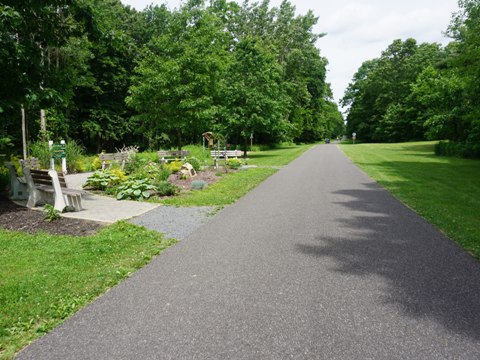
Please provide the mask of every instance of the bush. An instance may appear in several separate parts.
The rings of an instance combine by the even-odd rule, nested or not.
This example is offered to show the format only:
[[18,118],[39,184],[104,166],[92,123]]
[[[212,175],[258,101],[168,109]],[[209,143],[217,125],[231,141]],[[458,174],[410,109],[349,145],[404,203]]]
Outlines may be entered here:
[[157,191],[157,188],[146,179],[140,180],[136,179],[132,179],[124,182],[124,183],[117,187],[117,200],[141,200],[148,199],[153,193]]
[[200,171],[201,167],[201,163],[199,159],[195,157],[188,157],[186,160],[187,163],[190,163],[196,172]]
[[449,156],[465,158],[480,158],[480,144],[474,143],[464,143],[445,141],[440,141],[435,147],[435,154],[441,156]]
[[151,181],[155,185],[162,182],[167,181],[171,173],[170,169],[166,165],[160,164],[154,162],[150,162],[141,167],[142,168],[137,168],[135,172],[131,174],[131,177],[135,179],[147,179]]
[[102,168],[102,162],[98,156],[95,156],[92,161],[91,160],[93,170],[98,170]]
[[172,173],[178,173],[180,170],[183,164],[183,162],[178,160],[174,160],[176,161],[172,161],[165,165],[171,172]]
[[70,173],[75,172],[84,172],[86,168],[84,164],[84,160],[85,148],[81,145],[74,141],[68,141],[65,146],[66,156],[67,168]]
[[46,169],[50,168],[50,163],[51,153],[48,144],[48,142],[42,141],[37,141],[32,143],[29,147],[31,156],[37,158],[39,161],[42,168]]
[[237,169],[241,167],[242,165],[242,161],[238,159],[232,158],[231,159],[227,159],[226,164],[229,168],[233,169]]
[[[69,172],[82,172],[82,169],[89,169],[86,164],[84,164],[85,161],[84,156],[85,150],[83,146],[79,144],[75,141],[68,141],[65,146],[67,168]],[[51,151],[49,147],[48,142],[44,141],[36,141],[30,145],[30,152],[32,157],[38,158],[39,161],[42,168],[48,169],[50,167]]]
[[97,171],[89,177],[87,179],[84,187],[88,186],[93,188],[99,190],[105,191],[112,188],[121,183],[127,179],[126,175],[119,169],[110,169],[107,171],[100,171],[102,170]]
[[57,220],[61,217],[60,215],[60,211],[54,208],[54,206],[50,204],[46,204],[44,207],[44,216],[46,221],[51,222],[55,220]]
[[173,196],[178,194],[180,190],[177,186],[166,181],[160,183],[156,186],[157,190],[157,194],[160,196]]

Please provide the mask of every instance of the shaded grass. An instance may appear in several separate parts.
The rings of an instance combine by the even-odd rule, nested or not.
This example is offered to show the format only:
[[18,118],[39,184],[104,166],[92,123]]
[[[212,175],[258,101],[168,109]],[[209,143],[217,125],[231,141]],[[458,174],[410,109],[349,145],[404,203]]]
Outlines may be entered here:
[[183,206],[223,206],[228,205],[234,202],[278,170],[267,168],[252,168],[254,169],[243,170],[233,173],[227,174],[217,182],[202,190],[196,190],[183,195],[166,199],[161,201],[164,205]]
[[432,224],[436,226],[476,258],[480,260],[480,218],[478,214],[480,207],[480,161],[461,159],[449,157],[438,157],[434,155],[434,146],[437,142],[417,142],[413,143],[387,144],[371,144],[339,145],[345,154],[371,177]]
[[103,229],[97,235],[85,237],[57,236],[44,233],[33,235],[0,229],[0,359],[8,359],[30,342],[44,334],[123,279],[150,261],[153,257],[172,244],[175,240],[166,240],[159,233],[121,221]]

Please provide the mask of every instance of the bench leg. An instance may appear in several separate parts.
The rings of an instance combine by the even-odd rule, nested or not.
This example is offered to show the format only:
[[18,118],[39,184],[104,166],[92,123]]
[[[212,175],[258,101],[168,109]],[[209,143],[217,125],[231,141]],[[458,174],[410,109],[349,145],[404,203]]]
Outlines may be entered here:
[[27,203],[27,207],[29,208],[33,208],[36,207],[37,204],[44,202],[44,199],[40,191],[36,189],[33,189],[33,191],[30,191]]
[[81,195],[79,194],[72,195],[68,194],[66,197],[67,206],[72,208],[76,211],[80,211],[83,210],[82,204],[81,201]]

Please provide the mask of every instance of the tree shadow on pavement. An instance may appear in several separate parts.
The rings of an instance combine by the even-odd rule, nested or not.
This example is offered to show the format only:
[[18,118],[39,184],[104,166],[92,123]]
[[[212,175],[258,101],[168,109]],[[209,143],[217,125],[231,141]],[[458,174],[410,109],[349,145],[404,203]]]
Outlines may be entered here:
[[335,205],[348,208],[353,216],[338,219],[340,229],[339,237],[317,237],[318,245],[297,244],[297,249],[306,255],[335,260],[336,265],[334,271],[344,274],[359,276],[359,281],[366,276],[381,276],[387,285],[383,301],[398,307],[409,317],[433,320],[448,330],[480,341],[480,263],[402,204],[393,200],[390,194],[375,185],[367,185],[368,189],[339,191],[334,194],[348,200]]

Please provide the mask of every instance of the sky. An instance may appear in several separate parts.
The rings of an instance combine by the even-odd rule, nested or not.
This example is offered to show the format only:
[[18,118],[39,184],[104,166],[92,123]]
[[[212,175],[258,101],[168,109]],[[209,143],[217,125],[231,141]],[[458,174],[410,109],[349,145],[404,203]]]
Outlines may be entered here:
[[[317,45],[322,55],[329,60],[327,81],[331,83],[334,96],[336,101],[343,97],[344,92],[355,73],[364,61],[379,57],[383,51],[396,39],[414,38],[419,42],[437,42],[445,45],[451,40],[443,34],[447,29],[451,19],[451,15],[459,9],[457,0],[329,0],[289,0],[296,7],[297,15],[306,14],[308,10],[312,10],[319,19],[314,31],[318,33],[327,33],[324,37],[318,40]],[[181,0],[121,0],[123,4],[131,6],[140,11],[150,4],[167,4],[170,9],[179,7]],[[280,5],[281,0],[270,0],[271,7]]]

